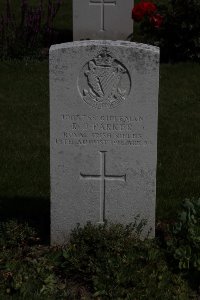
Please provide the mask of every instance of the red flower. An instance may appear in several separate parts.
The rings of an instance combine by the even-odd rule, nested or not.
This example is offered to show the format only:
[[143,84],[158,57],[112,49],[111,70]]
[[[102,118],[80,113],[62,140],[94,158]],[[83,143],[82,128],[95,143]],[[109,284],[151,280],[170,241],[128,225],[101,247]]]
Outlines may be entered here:
[[132,17],[134,21],[139,22],[143,19],[145,13],[144,10],[142,3],[140,3],[136,4],[133,8],[132,13]]
[[160,15],[160,14],[156,14],[152,16],[149,17],[151,18],[149,18],[152,25],[156,28],[160,28],[163,22],[163,16]]
[[150,2],[142,2],[143,7],[145,12],[146,13],[144,14],[149,16],[153,14],[157,9],[156,5],[154,3]]
[[150,2],[147,2],[143,1],[135,5],[132,11],[132,17],[134,21],[139,22],[142,20],[145,15],[149,16],[153,14],[157,9],[156,5],[154,3]]

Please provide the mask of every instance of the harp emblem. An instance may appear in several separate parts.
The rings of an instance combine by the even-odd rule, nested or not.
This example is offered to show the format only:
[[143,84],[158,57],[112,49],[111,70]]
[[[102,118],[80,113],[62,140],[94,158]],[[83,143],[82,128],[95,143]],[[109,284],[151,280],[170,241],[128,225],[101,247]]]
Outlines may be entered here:
[[98,109],[105,108],[113,108],[123,102],[130,91],[130,77],[127,69],[118,61],[108,51],[104,50],[98,54],[95,58],[89,61],[84,67],[82,73],[83,81],[79,85],[79,89],[82,97],[85,102],[90,105]]

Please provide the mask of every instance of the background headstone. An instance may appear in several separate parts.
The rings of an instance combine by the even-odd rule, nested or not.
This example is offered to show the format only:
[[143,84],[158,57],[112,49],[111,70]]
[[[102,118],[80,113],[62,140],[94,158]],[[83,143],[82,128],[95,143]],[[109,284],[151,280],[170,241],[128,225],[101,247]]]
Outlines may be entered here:
[[156,184],[157,138],[157,116],[159,73],[159,49],[152,46],[127,42],[97,41],[78,42],[55,45],[50,48],[50,115],[51,139],[50,143],[51,169],[51,235],[52,243],[61,243],[68,237],[71,230],[79,223],[83,225],[90,221],[94,223],[101,223],[105,221],[118,222],[126,224],[134,221],[134,217],[139,214],[148,221],[146,230],[152,229],[151,235],[154,236],[155,216]]
[[133,21],[131,16],[133,5],[133,0],[73,0],[73,40],[75,41],[88,39],[93,40],[127,40],[127,38],[133,31]]

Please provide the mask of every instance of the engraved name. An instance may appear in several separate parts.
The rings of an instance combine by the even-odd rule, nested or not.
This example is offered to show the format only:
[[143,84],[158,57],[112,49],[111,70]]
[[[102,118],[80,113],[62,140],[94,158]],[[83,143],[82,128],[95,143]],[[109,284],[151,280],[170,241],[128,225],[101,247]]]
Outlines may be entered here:
[[63,122],[62,127],[62,131],[60,132],[60,136],[56,137],[55,141],[57,145],[103,145],[126,146],[147,146],[152,144],[148,138],[144,136],[144,120],[143,116],[139,115],[126,116],[124,115],[91,115],[67,114],[65,113],[60,115],[61,121]]

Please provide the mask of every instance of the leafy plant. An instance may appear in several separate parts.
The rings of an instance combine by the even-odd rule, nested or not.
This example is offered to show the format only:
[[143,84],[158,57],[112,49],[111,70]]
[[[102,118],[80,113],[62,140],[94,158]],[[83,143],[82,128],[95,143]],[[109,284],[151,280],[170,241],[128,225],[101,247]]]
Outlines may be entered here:
[[0,299],[35,299],[39,300],[48,299],[70,299],[143,299],[163,299],[167,300],[176,299],[186,300],[194,294],[188,286],[187,282],[177,273],[172,273],[171,269],[166,262],[165,252],[154,239],[140,239],[141,232],[144,227],[145,222],[134,223],[127,226],[119,224],[107,224],[97,226],[89,223],[82,228],[79,226],[73,230],[69,242],[62,247],[58,246],[54,247],[39,245],[36,239],[30,245],[30,239],[35,231],[26,225],[24,226],[13,221],[1,225],[0,264]]
[[196,276],[196,280],[200,286],[200,199],[187,199],[183,202],[182,206],[182,210],[178,217],[178,221],[174,225],[170,227],[169,234],[170,232],[170,237],[167,242],[168,247],[168,251],[172,254],[174,258],[178,263],[178,268],[185,271],[189,275],[191,274],[193,278],[191,279],[194,281]]
[[145,239],[141,241],[136,233],[135,226],[110,225],[94,226],[89,223],[83,228],[77,227],[73,232],[69,244],[63,250],[60,259],[60,269],[62,269],[64,275],[77,281],[84,281],[85,285],[89,285],[93,293],[93,297],[103,299],[179,299],[187,299],[187,286],[180,276],[171,273],[164,259],[164,255],[156,244],[154,240]]
[[36,243],[40,240],[36,233],[34,229],[28,226],[28,224],[20,224],[15,220],[11,220],[9,221],[0,223],[0,247],[4,247],[9,248],[18,247],[27,245],[31,245]]
[[42,0],[37,5],[33,7],[28,4],[28,0],[21,0],[21,4],[20,19],[16,17],[11,6],[11,0],[6,0],[5,10],[0,16],[0,42],[1,46],[0,55],[2,57],[21,57],[25,55],[32,55],[37,53],[38,49],[42,46],[48,47],[51,43],[52,38],[53,34],[53,22],[60,7],[63,0],[55,0],[57,1],[48,0],[48,4],[47,9]]
[[[156,9],[150,16],[146,13],[143,14],[144,10],[137,9],[135,15],[133,9],[133,18],[135,21],[140,23],[140,30],[143,37],[141,41],[153,44],[161,48],[161,59],[164,61],[178,61],[191,59],[194,60],[199,60],[200,56],[200,21],[199,17],[200,13],[200,4],[199,0],[171,0],[167,1],[163,0],[161,1],[155,0],[154,3],[142,1],[138,4],[150,3],[156,7]],[[137,18],[139,11],[139,19]]]

